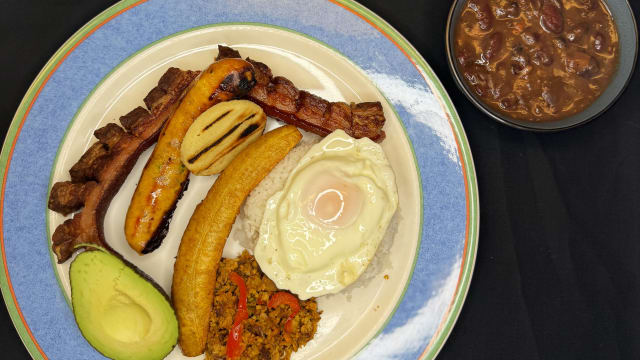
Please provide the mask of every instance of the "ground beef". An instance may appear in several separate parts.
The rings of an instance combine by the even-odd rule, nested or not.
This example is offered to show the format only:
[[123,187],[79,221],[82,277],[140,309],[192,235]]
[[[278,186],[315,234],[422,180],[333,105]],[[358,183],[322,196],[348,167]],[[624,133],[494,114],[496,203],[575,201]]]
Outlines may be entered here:
[[273,309],[268,309],[267,304],[271,296],[279,291],[271,280],[263,274],[253,256],[244,251],[238,259],[223,259],[218,269],[212,313],[207,343],[206,360],[221,360],[226,358],[226,341],[236,313],[238,296],[237,286],[230,280],[229,274],[234,271],[244,279],[247,289],[247,305],[249,318],[243,322],[243,330],[241,343],[243,348],[242,359],[277,360],[290,358],[291,354],[311,340],[315,334],[320,316],[315,299],[300,302],[300,310],[292,321],[292,333],[285,332],[284,325],[291,311],[288,305],[281,305]]

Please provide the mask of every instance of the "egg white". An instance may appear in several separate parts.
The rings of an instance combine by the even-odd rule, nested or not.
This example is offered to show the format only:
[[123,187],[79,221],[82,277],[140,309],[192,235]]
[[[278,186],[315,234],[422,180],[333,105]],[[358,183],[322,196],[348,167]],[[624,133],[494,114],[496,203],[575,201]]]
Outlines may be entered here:
[[[399,204],[394,174],[381,147],[368,138],[354,139],[341,130],[337,130],[311,148],[289,175],[282,191],[277,192],[268,200],[260,229],[260,235],[254,251],[255,257],[264,273],[281,289],[286,289],[296,294],[302,299],[338,292],[358,279],[372,259]],[[332,223],[309,216],[308,199],[309,187],[321,186],[323,181],[341,183],[350,188],[357,188],[356,204],[351,207],[357,210],[346,223],[336,226]]]

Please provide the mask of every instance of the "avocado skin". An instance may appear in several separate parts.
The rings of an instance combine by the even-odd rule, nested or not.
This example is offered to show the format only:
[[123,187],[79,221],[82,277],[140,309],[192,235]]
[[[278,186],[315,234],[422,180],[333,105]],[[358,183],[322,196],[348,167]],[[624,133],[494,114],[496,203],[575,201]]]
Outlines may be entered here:
[[[116,360],[143,360],[162,359],[168,355],[177,344],[178,331],[177,324],[177,318],[170,298],[164,290],[149,276],[130,262],[125,259],[118,253],[101,248],[92,246],[76,256],[69,269],[74,317],[79,328],[84,337],[95,350],[107,357]],[[114,343],[112,348],[105,348],[101,341],[95,342],[91,340],[91,336],[88,336],[87,331],[96,332],[87,328],[86,322],[81,321],[84,314],[79,312],[88,310],[83,306],[76,306],[84,300],[74,296],[78,291],[77,289],[79,282],[73,279],[80,275],[75,274],[83,256],[90,255],[90,253],[97,253],[110,258],[113,263],[123,269],[119,274],[126,274],[128,269],[132,272],[129,275],[130,278],[138,277],[137,282],[143,287],[150,285],[151,287],[146,289],[143,297],[153,296],[157,296],[162,299],[165,310],[170,312],[169,316],[171,324],[167,323],[168,327],[172,327],[172,335],[165,342],[161,343],[156,346],[158,352],[154,354],[154,347],[148,343],[141,343],[142,349],[138,357],[135,350],[127,349],[123,354],[118,354],[118,348],[123,345],[120,343]],[[104,277],[99,277],[94,275],[95,279],[90,279],[95,282],[104,281]],[[98,296],[97,292],[93,292],[91,296]],[[105,333],[103,338],[109,338],[109,335]],[[153,319],[153,323],[157,323],[157,319]],[[99,311],[102,309],[92,309],[91,310]],[[149,313],[148,309],[144,309]]]

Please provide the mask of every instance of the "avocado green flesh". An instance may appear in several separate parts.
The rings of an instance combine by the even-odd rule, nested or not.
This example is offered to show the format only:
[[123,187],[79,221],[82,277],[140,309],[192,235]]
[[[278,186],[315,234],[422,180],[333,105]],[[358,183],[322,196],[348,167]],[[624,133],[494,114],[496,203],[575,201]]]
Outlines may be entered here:
[[148,280],[139,274],[117,257],[105,251],[84,251],[76,257],[69,268],[73,311],[79,328],[85,338],[94,348],[107,357],[117,360],[143,360],[162,359],[171,351],[177,342],[178,334],[178,325],[175,313],[166,296]]

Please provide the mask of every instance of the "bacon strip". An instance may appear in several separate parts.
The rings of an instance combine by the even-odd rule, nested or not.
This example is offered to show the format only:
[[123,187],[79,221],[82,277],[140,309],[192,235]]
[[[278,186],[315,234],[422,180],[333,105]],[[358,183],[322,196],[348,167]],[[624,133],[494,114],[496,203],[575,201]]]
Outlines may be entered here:
[[[273,77],[271,70],[266,64],[247,58],[246,60],[254,66],[257,83],[248,94],[247,98],[262,107],[267,115],[283,121],[319,135],[325,136],[337,129],[341,129],[351,136],[357,138],[367,137],[380,143],[385,137],[383,129],[385,121],[384,113],[380,102],[347,103],[341,102],[330,102],[306,91],[299,91],[290,80],[280,76]],[[239,52],[229,47],[218,45],[219,53],[216,60],[224,58],[241,58]]]
[[100,140],[90,147],[70,171],[72,181],[59,182],[53,185],[48,205],[51,210],[65,214],[75,211],[84,206],[82,210],[57,227],[52,237],[52,248],[59,262],[62,263],[69,259],[79,244],[94,244],[110,249],[104,238],[103,227],[104,216],[112,199],[132,169],[141,153],[157,141],[161,129],[166,121],[175,110],[186,90],[200,72],[186,71],[171,67],[160,79],[157,86],[143,99],[148,109],[138,107],[120,118],[123,128],[114,123],[108,124],[93,133]]

